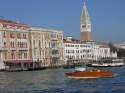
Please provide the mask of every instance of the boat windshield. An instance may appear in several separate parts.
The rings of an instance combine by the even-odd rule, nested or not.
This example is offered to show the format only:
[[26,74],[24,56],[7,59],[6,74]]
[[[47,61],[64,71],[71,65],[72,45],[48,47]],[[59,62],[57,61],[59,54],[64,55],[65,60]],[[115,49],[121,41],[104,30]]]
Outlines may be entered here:
[[84,67],[75,67],[75,71],[85,71],[87,69]]

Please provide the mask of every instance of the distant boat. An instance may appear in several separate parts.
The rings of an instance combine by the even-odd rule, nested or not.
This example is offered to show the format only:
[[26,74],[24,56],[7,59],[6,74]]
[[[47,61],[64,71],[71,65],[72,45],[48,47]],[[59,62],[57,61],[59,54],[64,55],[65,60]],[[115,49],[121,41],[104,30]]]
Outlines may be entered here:
[[123,59],[104,59],[100,60],[96,63],[89,64],[86,66],[93,67],[115,67],[124,66],[125,64]]
[[104,78],[113,77],[113,73],[110,71],[94,70],[90,70],[88,71],[77,71],[66,73],[64,74],[69,78],[79,79],[83,79],[96,78]]

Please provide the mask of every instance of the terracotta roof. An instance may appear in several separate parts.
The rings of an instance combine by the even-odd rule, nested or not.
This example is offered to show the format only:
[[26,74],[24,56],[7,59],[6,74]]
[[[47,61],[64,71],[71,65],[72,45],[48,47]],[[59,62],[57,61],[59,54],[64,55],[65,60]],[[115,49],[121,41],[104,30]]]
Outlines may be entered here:
[[16,26],[21,27],[25,27],[29,28],[29,26],[25,24],[15,22],[10,20],[0,19],[0,23],[4,25]]

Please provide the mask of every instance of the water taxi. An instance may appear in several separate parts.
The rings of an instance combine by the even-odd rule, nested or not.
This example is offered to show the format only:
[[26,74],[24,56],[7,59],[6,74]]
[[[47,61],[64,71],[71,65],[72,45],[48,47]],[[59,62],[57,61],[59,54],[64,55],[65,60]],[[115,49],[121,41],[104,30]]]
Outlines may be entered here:
[[64,74],[69,78],[79,79],[83,79],[96,78],[104,78],[113,77],[113,73],[110,71],[94,70],[90,70],[88,71],[77,71],[66,73]]

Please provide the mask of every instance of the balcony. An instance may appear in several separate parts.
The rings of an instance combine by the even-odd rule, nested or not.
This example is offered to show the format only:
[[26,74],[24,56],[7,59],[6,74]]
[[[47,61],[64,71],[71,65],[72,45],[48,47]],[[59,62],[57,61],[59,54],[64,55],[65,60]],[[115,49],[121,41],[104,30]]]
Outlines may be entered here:
[[57,58],[61,56],[58,54],[52,54],[51,57],[57,57]]
[[27,47],[17,47],[17,50],[21,50],[24,51],[22,50],[27,51],[30,49]]
[[7,47],[3,47],[2,46],[1,50],[5,51],[10,49]]
[[10,47],[9,50],[16,50],[16,47]]

